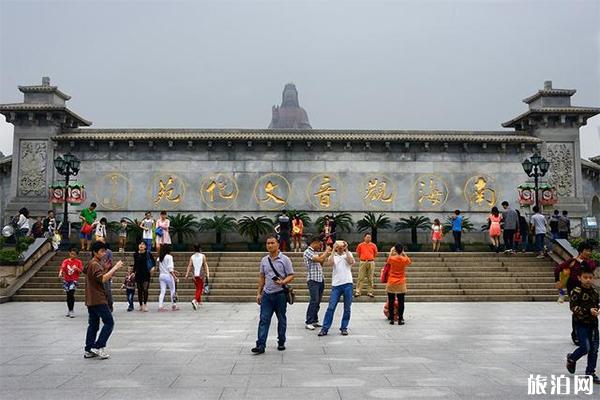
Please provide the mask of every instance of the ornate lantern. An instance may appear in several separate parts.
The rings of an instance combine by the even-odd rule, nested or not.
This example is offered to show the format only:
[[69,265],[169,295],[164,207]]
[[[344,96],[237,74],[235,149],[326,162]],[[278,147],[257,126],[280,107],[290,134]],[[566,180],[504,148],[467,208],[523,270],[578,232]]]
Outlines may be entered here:
[[73,185],[69,185],[67,192],[67,203],[78,205],[84,202],[86,197],[85,188],[84,186],[77,183]]
[[526,205],[532,205],[535,203],[535,199],[534,188],[532,185],[526,183],[519,186],[518,188],[519,202],[521,206]]
[[62,185],[58,184],[54,184],[54,185],[49,186],[49,201],[54,204],[61,204],[64,202],[65,194],[65,187]]

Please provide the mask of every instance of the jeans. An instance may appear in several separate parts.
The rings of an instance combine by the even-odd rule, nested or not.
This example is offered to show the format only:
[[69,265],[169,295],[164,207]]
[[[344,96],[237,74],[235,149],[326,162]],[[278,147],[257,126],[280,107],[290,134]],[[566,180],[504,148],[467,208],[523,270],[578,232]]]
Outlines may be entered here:
[[284,345],[286,340],[286,335],[287,321],[286,317],[287,301],[285,293],[281,291],[273,294],[263,293],[260,306],[260,318],[258,328],[258,336],[256,344],[258,348],[265,348],[272,317],[274,312],[276,314],[278,321],[277,331],[278,331],[278,345]]
[[130,309],[133,309],[134,307],[134,300],[135,288],[127,288],[126,290],[127,300]]
[[587,375],[592,375],[595,371],[597,361],[599,341],[599,336],[598,327],[580,323],[576,323],[575,325],[580,345],[571,355],[570,358],[575,362],[587,354],[587,365],[585,373]]
[[505,247],[505,250],[514,250],[514,236],[516,231],[513,229],[504,229],[503,235],[503,239]]
[[529,236],[528,233],[523,233],[522,231],[521,236],[521,250],[526,251],[527,251],[528,244],[529,240]]
[[545,234],[543,233],[539,234],[536,234],[535,237],[535,247],[537,252],[542,253],[544,249],[544,244]]
[[328,331],[332,324],[334,313],[341,296],[343,295],[344,299],[344,310],[341,322],[340,330],[346,330],[350,321],[352,300],[353,296],[353,287],[352,282],[337,286],[332,286],[330,295],[329,304],[326,312],[322,329],[324,331]]
[[146,251],[147,253],[151,253],[152,249],[152,239],[143,239],[146,245]]
[[462,246],[461,241],[462,231],[452,231],[453,236],[454,240],[454,251],[460,251],[462,250]]
[[108,303],[109,310],[112,312],[113,310],[113,306],[112,287],[112,280],[110,280],[104,283],[103,284],[103,285]]
[[[107,304],[102,304],[100,305],[88,306],[88,324],[85,347],[85,351],[89,352],[91,348],[104,348],[114,328],[114,320]],[[103,326],[97,339],[96,336],[99,329],[100,321],[102,319]]]
[[315,324],[319,321],[318,317],[318,313],[320,309],[320,303],[322,300],[324,289],[324,282],[318,282],[310,279],[307,283],[310,298],[309,303],[306,314],[306,324]]

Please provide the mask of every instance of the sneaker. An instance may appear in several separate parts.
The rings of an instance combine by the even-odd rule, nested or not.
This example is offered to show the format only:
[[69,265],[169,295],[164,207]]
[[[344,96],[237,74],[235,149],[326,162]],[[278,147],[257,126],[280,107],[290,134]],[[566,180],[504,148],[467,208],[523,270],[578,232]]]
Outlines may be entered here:
[[341,335],[346,336],[348,336],[348,332],[347,329],[340,329],[341,333]]
[[354,297],[360,297],[361,294],[359,292],[355,292],[354,295]]
[[68,316],[70,317],[68,318],[75,318],[74,312],[72,311],[70,311]]
[[374,298],[375,297],[373,293],[368,293],[367,296],[371,298]]
[[402,319],[399,319],[398,324],[399,325],[405,325],[405,323],[404,319],[400,318]]
[[541,254],[536,257],[537,259],[541,259],[545,258],[545,256]]
[[110,356],[105,350],[105,348],[101,348],[97,349],[96,348],[92,348],[90,351],[95,354],[98,358],[102,359],[106,359],[110,358]]
[[85,359],[94,358],[98,356],[96,354],[91,352],[92,351],[85,351],[84,353],[84,357]]
[[252,348],[251,351],[253,353],[256,355],[265,353],[265,348],[263,347],[257,347],[259,346]]
[[306,329],[311,330],[315,330],[315,326],[311,324],[306,324],[305,327]]
[[194,310],[197,310],[197,306],[198,306],[197,302],[195,299],[191,301],[192,306]]
[[600,384],[600,378],[594,373],[592,374],[591,375],[593,383],[598,384]]
[[171,311],[175,311],[179,310],[179,307],[176,305],[172,305],[171,309],[173,310]]
[[576,370],[576,362],[571,359],[572,354],[568,353],[570,354],[567,354],[566,367],[569,373],[574,374]]
[[71,316],[71,314],[70,316],[71,312],[69,312],[64,316],[68,318]]
[[132,307],[128,307],[127,311],[130,312],[134,310],[134,308]]
[[165,307],[159,307],[158,312],[166,312],[169,310]]
[[311,324],[316,328],[320,328],[323,326],[317,322],[318,323]]
[[323,330],[321,330],[318,334],[319,337],[325,336],[329,333],[327,331]]
[[287,349],[286,348],[284,344],[280,344],[277,346],[277,350],[279,351],[283,351]]
[[394,320],[392,318],[390,321],[389,319],[389,324],[392,325],[394,324]]

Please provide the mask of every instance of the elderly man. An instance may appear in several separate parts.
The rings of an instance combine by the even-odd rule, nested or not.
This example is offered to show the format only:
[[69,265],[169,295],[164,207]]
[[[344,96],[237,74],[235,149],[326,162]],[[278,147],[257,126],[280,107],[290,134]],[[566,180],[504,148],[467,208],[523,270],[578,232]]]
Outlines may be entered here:
[[319,237],[315,236],[310,239],[310,243],[304,253],[303,257],[304,263],[307,269],[307,283],[310,299],[306,314],[305,328],[311,330],[321,326],[318,322],[318,314],[324,290],[324,280],[323,276],[322,265],[331,253],[330,247],[326,248],[325,252],[320,255],[316,253],[321,250],[322,245]]
[[267,237],[266,246],[269,254],[261,260],[257,295],[256,300],[260,307],[260,315],[256,345],[251,351],[256,355],[264,353],[269,329],[274,312],[278,320],[278,345],[277,349],[281,351],[285,350],[287,321],[286,316],[287,300],[285,290],[286,285],[293,281],[294,277],[294,273],[291,260],[279,250],[279,244],[275,236],[271,235]]

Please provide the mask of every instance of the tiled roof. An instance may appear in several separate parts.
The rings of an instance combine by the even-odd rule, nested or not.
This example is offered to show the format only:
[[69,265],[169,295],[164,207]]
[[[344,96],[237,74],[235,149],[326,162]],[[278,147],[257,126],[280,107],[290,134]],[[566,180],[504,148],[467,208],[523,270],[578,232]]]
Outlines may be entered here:
[[27,103],[12,103],[10,104],[0,104],[0,113],[4,114],[8,112],[17,111],[15,112],[40,111],[61,111],[66,113],[74,119],[78,121],[81,125],[85,126],[89,126],[93,123],[85,119],[70,110],[66,106],[51,104]]
[[321,130],[317,129],[305,130],[246,129],[72,129],[53,138],[58,141],[97,140],[113,140],[117,141],[134,140],[238,140],[309,141],[411,141],[428,142],[513,142],[538,143],[542,141],[531,136],[511,132],[483,131],[424,131],[390,130]]
[[582,168],[583,167],[585,167],[599,171],[600,171],[600,165],[596,163],[585,159],[581,159]]
[[59,90],[58,90],[57,86],[41,85],[33,85],[29,86],[18,86],[19,90],[23,93],[54,93],[60,97],[65,100],[68,100],[72,97],[68,95]]
[[544,89],[537,92],[537,93],[522,100],[523,102],[528,104],[534,101],[538,98],[542,96],[571,96],[576,93],[576,89]]
[[509,121],[502,123],[502,126],[506,128],[510,127],[514,127],[520,120],[531,115],[536,114],[582,114],[588,118],[595,115],[600,113],[600,108],[588,107],[546,107],[544,108],[539,108],[531,109],[516,117]]

